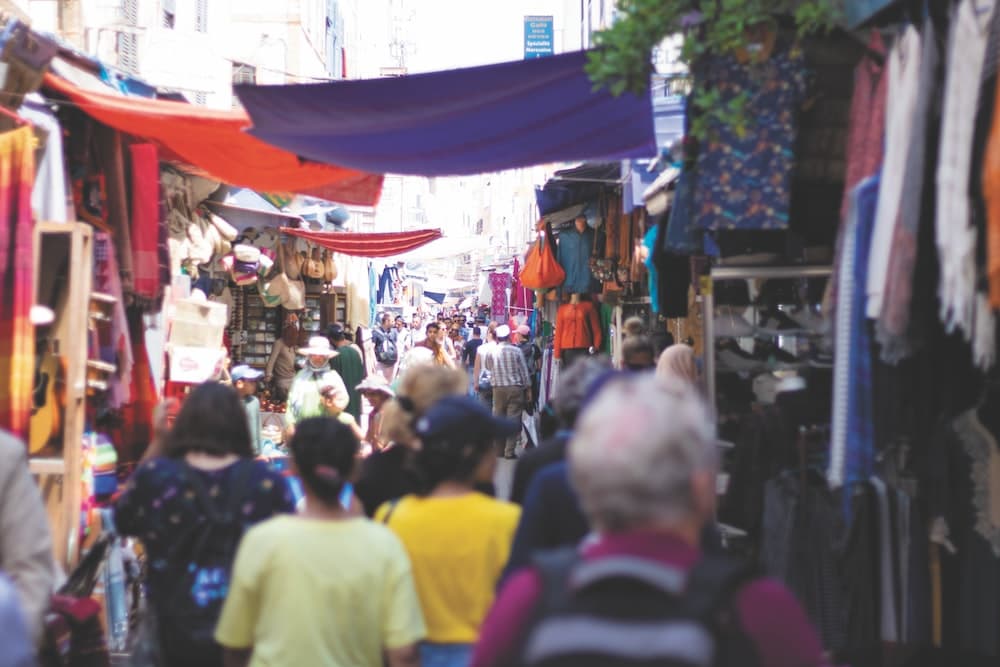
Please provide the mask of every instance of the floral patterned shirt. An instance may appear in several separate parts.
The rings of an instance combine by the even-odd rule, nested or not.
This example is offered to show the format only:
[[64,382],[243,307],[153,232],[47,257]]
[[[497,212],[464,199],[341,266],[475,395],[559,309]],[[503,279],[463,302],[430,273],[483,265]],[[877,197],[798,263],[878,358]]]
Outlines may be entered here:
[[743,65],[731,56],[710,56],[697,66],[697,78],[707,90],[717,91],[720,95],[719,105],[726,106],[742,96],[747,98],[744,114],[747,124],[745,133],[714,119],[709,123],[709,135],[701,146],[696,165],[697,181],[694,194],[694,226],[703,230],[753,230],[784,229],[788,227],[791,178],[794,165],[794,147],[798,130],[798,115],[807,90],[807,73],[804,54],[800,48],[782,49],[776,47],[771,56],[759,64]]

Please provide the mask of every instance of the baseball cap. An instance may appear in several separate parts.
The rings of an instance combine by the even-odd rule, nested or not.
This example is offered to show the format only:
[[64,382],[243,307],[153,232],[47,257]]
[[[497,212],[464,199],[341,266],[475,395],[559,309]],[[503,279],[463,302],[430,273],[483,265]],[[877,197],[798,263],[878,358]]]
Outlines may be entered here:
[[476,442],[514,435],[520,430],[521,426],[518,422],[496,417],[477,400],[467,396],[447,396],[435,403],[416,421],[415,432],[424,442],[447,441],[457,441]]
[[334,341],[343,340],[346,338],[346,332],[343,326],[338,323],[333,323],[328,326],[327,333],[327,337]]
[[530,336],[531,330],[529,326],[525,325],[519,325],[516,330],[518,334],[524,337]]
[[495,329],[495,334],[498,339],[504,339],[508,338],[511,334],[511,330],[509,326],[505,325],[500,325]]
[[230,373],[231,379],[234,381],[256,381],[263,377],[264,373],[245,364],[241,364],[233,368]]

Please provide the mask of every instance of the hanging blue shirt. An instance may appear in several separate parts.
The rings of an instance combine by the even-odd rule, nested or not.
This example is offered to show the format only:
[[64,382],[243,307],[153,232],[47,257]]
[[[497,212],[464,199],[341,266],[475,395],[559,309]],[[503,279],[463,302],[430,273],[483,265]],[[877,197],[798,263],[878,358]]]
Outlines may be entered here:
[[589,264],[593,251],[595,236],[593,228],[587,227],[581,235],[574,226],[559,232],[558,239],[557,260],[566,273],[566,278],[561,288],[563,292],[574,293],[589,293],[593,291],[594,279]]
[[651,305],[651,309],[654,314],[659,314],[658,284],[656,268],[653,262],[654,251],[657,238],[659,225],[653,225],[646,233],[643,240],[643,245],[648,251],[644,264],[646,266],[648,274],[648,282]]

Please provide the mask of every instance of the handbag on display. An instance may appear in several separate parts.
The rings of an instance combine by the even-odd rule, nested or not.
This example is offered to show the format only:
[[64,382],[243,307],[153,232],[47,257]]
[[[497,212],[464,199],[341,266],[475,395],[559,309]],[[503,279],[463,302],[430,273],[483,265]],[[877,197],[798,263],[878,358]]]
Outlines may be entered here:
[[296,251],[294,240],[289,240],[285,239],[278,247],[281,265],[284,271],[290,280],[300,280],[302,273],[303,257]]
[[281,305],[287,311],[296,311],[305,309],[305,294],[306,296],[305,284],[303,280],[293,280],[289,279],[287,283],[287,288],[286,295]]
[[538,239],[529,251],[520,274],[520,282],[524,287],[537,290],[554,288],[560,286],[565,280],[566,276],[565,271],[556,258],[552,247],[550,231],[547,226],[545,232],[539,232]]
[[319,247],[313,247],[310,255],[305,264],[304,271],[305,276],[311,279],[321,281],[324,279],[326,272],[322,255]]
[[324,250],[323,252],[324,272],[325,270],[324,281],[330,283],[334,282],[338,275],[338,268],[334,260],[332,251]]
[[261,298],[266,308],[274,308],[284,303],[288,297],[288,285],[289,281],[285,273],[279,271],[274,277],[266,281],[262,279],[257,283]]

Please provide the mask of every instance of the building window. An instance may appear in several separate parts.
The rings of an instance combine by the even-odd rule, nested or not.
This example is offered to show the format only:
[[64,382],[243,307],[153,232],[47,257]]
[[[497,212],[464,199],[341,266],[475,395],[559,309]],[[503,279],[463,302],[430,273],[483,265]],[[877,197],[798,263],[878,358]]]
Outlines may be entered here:
[[256,84],[256,67],[242,63],[233,63],[232,70],[232,84]]
[[208,17],[208,0],[196,0],[195,15],[195,28],[197,32],[206,33],[207,31]]
[[[118,45],[118,65],[123,71],[133,74],[138,74],[138,41],[135,30],[119,32],[117,37]],[[132,28],[136,27],[138,23],[138,0],[122,0],[121,7],[123,22],[127,27]]]
[[194,93],[194,101],[196,105],[204,106],[207,105],[207,93],[203,91],[199,91]]
[[176,13],[175,0],[161,0],[161,26],[164,28],[173,29],[175,26]]

